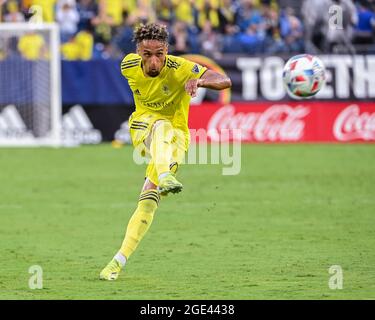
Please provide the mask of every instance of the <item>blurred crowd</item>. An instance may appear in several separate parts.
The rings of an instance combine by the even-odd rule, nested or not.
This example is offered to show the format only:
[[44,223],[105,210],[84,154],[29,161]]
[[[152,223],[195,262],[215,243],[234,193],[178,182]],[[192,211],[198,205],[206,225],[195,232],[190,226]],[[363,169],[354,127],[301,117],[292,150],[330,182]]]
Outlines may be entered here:
[[[168,26],[170,34],[170,53],[175,54],[193,53],[218,58],[224,53],[236,53],[252,55],[259,54],[291,54],[307,51],[311,53],[332,52],[355,52],[356,48],[372,50],[374,42],[375,18],[375,0],[305,0],[301,1],[289,0],[134,0],[0,0],[0,22],[23,22],[27,21],[40,22],[57,22],[60,27],[61,49],[63,58],[67,60],[89,60],[95,58],[121,57],[125,54],[135,50],[135,45],[132,41],[133,28],[141,23],[158,21]],[[20,38],[17,49],[28,59],[37,59],[42,55],[46,55],[44,39],[40,35],[29,33]],[[337,12],[335,5],[341,8],[341,16],[337,18]]]

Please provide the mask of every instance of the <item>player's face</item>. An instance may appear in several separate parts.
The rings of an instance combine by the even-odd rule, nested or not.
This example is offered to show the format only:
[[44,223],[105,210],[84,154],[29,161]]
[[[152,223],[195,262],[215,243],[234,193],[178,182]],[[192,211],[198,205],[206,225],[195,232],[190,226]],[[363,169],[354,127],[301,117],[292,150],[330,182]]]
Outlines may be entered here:
[[167,44],[163,42],[156,40],[144,40],[138,44],[137,52],[142,58],[143,69],[144,73],[151,77],[155,77],[159,75],[164,65],[168,49]]

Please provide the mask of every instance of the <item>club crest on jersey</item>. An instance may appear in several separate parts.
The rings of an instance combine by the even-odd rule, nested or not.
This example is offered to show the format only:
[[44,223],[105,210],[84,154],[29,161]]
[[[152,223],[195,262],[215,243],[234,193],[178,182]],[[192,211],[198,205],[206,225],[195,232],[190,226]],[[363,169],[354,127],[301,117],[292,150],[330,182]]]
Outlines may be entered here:
[[140,89],[136,89],[134,92],[134,94],[139,95],[141,95],[140,91],[138,90]]
[[169,95],[170,94],[170,90],[168,86],[164,84],[163,83],[162,90],[165,95]]

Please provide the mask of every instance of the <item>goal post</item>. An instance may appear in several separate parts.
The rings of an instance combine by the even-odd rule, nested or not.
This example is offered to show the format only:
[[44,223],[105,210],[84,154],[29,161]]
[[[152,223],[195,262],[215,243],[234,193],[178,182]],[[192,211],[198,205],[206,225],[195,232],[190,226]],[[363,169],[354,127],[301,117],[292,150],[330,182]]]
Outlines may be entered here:
[[61,67],[59,26],[55,23],[0,23],[0,146],[52,146],[57,147],[62,145],[61,132],[62,115],[61,86]]

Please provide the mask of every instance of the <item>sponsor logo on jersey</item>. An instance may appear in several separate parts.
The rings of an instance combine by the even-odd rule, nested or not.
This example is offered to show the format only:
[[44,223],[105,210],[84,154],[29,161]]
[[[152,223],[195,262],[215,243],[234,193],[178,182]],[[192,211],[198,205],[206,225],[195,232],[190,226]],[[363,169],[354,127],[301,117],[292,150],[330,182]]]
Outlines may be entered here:
[[173,100],[171,101],[156,102],[152,103],[143,103],[145,107],[155,110],[160,110],[164,108],[167,108],[174,105],[174,101]]

